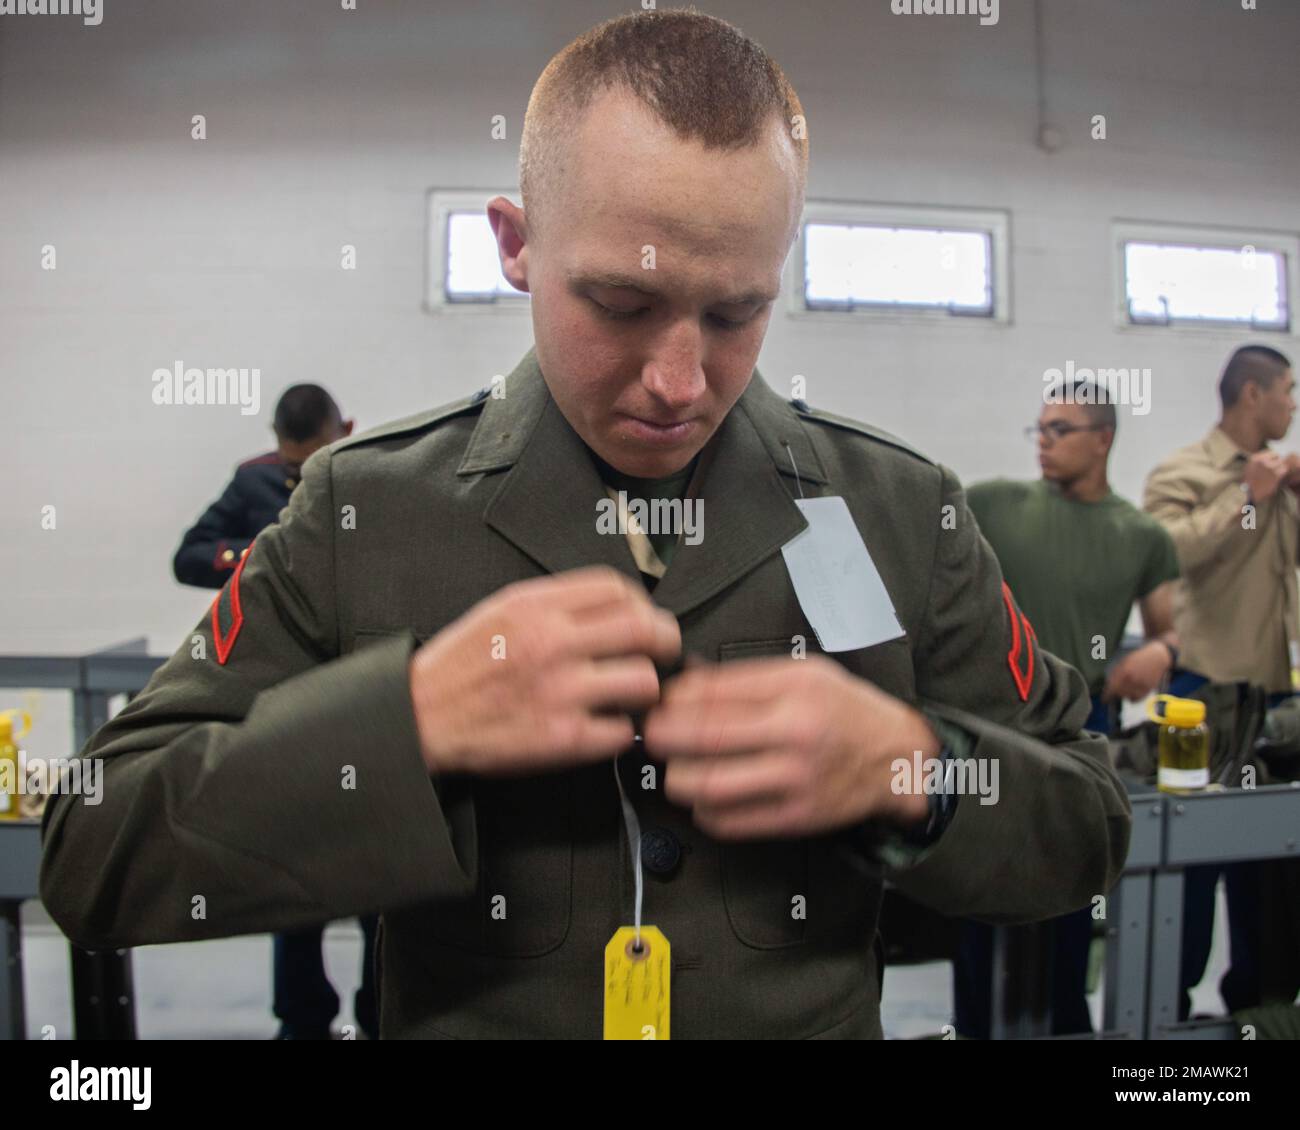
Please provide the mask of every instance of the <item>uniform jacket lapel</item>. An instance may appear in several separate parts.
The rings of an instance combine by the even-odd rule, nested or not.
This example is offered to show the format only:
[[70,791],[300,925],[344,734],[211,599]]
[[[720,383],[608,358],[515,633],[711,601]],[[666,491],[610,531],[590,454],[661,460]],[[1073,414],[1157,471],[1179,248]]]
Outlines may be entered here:
[[703,504],[699,544],[681,543],[670,567],[654,593],[655,601],[682,617],[756,568],[808,525],[794,501],[798,494],[793,472],[796,465],[805,494],[812,497],[826,481],[824,470],[794,411],[768,387],[756,369],[746,390],[713,437],[708,464],[696,493]]
[[[761,564],[808,525],[796,505],[795,466],[805,493],[813,497],[827,481],[823,466],[795,412],[767,386],[756,369],[746,390],[712,438],[692,488],[701,504],[698,543],[682,542],[654,596],[656,602],[682,617]],[[457,474],[465,476],[511,468],[483,514],[485,523],[551,573],[605,563],[636,579],[640,577],[625,538],[597,531],[597,503],[607,495],[586,447],[550,397],[532,349],[505,381],[505,396],[488,398]]]

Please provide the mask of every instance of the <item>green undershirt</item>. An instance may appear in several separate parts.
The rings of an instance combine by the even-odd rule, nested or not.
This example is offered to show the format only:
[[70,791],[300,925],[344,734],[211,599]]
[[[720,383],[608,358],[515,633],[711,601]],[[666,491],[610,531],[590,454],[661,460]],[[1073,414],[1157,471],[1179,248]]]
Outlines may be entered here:
[[1134,602],[1179,574],[1176,552],[1168,533],[1153,519],[1113,492],[1094,502],[1072,501],[1055,485],[1040,479],[1035,481],[996,480],[972,485],[967,492],[968,505],[999,561],[1006,580],[1042,646],[1078,668],[1095,695],[1103,688],[1108,662],[1115,656]]
[[[698,460],[698,455],[679,471],[667,477],[655,479],[636,478],[618,471],[588,449],[603,482],[616,491],[625,491],[629,503],[638,498],[649,504],[656,500],[669,500],[680,499],[685,495]],[[679,543],[682,530],[649,533],[649,541],[665,567],[669,566]]]

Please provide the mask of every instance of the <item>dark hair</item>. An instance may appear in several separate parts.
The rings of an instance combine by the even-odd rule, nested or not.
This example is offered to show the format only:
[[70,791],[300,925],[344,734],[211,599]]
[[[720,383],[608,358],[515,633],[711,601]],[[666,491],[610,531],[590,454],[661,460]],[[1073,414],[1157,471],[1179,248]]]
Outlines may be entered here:
[[[1071,403],[1084,408],[1092,426],[1117,432],[1118,416],[1112,400],[1112,393],[1109,387],[1094,380],[1068,382],[1062,381],[1051,387],[1047,399],[1047,403]],[[1080,390],[1087,390],[1085,395],[1080,395]]]
[[1238,349],[1232,354],[1223,371],[1219,385],[1219,391],[1223,409],[1229,409],[1237,403],[1246,383],[1255,383],[1265,390],[1284,372],[1291,367],[1291,362],[1284,354],[1270,347],[1261,345],[1248,345]]
[[305,442],[316,438],[342,422],[341,412],[331,395],[320,385],[305,383],[291,386],[281,395],[275,409],[273,427],[277,437],[294,442]]
[[698,140],[708,149],[730,150],[759,144],[774,117],[779,120],[796,153],[801,188],[806,181],[809,147],[802,105],[783,71],[764,49],[726,21],[690,8],[630,13],[604,21],[570,43],[551,59],[534,86],[525,114],[520,147],[520,185],[526,211],[536,226],[555,170],[567,164],[563,150],[583,113],[596,96],[611,87],[629,91],[680,138]]

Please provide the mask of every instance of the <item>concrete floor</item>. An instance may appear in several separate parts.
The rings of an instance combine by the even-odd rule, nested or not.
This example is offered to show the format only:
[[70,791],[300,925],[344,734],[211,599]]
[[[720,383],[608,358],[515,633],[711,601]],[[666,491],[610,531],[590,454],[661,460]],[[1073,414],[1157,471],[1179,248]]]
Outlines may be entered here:
[[[138,1034],[147,1039],[270,1039],[278,1027],[271,1013],[271,939],[266,934],[182,945],[150,946],[134,950],[133,961]],[[41,1039],[51,1024],[55,1039],[69,1038],[72,1032],[68,951],[64,939],[37,902],[27,902],[22,912],[28,1038]],[[938,1033],[952,1018],[951,967],[945,962],[886,968],[881,1018],[887,1038],[911,1038]],[[335,923],[325,933],[325,965],[343,1006],[335,1026],[354,1023],[350,1005],[360,980],[361,931],[355,921]],[[1193,995],[1193,1012],[1218,1013],[1223,1009],[1216,986],[1227,964],[1224,899],[1220,884],[1213,946],[1205,978]],[[1095,1028],[1101,1026],[1101,989],[1089,998]]]
[[[136,997],[137,1033],[145,1039],[270,1039],[279,1027],[271,1012],[272,948],[270,935],[253,935],[198,943],[139,947],[133,951],[133,974]],[[27,902],[22,912],[28,1038],[41,1039],[43,1026],[53,1024],[56,1038],[67,1038],[72,1032],[68,944],[37,902]],[[344,1005],[336,1024],[352,1023],[351,999],[360,981],[361,931],[357,925],[341,922],[330,926],[325,935],[325,960],[329,976]]]

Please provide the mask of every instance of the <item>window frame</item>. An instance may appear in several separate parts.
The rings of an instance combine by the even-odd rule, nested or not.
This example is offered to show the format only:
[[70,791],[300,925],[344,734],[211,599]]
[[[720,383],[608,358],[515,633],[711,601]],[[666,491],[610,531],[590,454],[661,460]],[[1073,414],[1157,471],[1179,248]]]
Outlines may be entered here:
[[[841,322],[849,318],[881,323],[934,325],[936,321],[951,325],[997,327],[1011,324],[1010,236],[1011,218],[1009,210],[820,200],[807,202],[800,221],[797,238],[787,262],[787,316],[800,320]],[[931,306],[868,304],[842,309],[808,308],[805,297],[807,240],[806,231],[808,224],[934,229],[984,234],[990,239],[991,311],[985,314]]]
[[529,312],[531,297],[522,291],[481,299],[458,299],[449,296],[446,289],[448,273],[448,219],[453,213],[484,212],[487,202],[499,195],[510,197],[516,195],[515,189],[474,190],[470,189],[429,189],[426,193],[426,253],[423,310],[436,314],[448,313]]
[[[1112,278],[1115,290],[1113,307],[1116,327],[1127,332],[1170,332],[1220,336],[1227,334],[1269,334],[1290,337],[1296,334],[1297,261],[1300,257],[1300,239],[1287,232],[1202,225],[1171,224],[1154,221],[1118,219],[1111,223]],[[1130,314],[1126,282],[1125,246],[1132,242],[1185,247],[1241,251],[1248,245],[1265,252],[1282,254],[1287,320],[1283,326],[1256,325],[1238,320],[1173,318],[1165,321],[1147,320],[1133,321]]]

